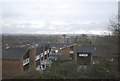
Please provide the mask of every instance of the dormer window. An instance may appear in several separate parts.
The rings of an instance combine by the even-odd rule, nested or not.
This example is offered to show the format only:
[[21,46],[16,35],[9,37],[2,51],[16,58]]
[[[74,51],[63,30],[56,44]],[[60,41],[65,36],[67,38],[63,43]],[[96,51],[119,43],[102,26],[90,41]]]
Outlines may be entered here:
[[79,56],[87,57],[89,55],[87,54],[79,54]]

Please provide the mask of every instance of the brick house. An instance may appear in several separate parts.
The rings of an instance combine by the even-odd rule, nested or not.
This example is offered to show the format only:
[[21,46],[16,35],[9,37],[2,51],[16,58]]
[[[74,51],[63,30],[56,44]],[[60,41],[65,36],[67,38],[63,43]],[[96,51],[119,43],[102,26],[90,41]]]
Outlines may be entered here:
[[76,44],[71,44],[66,46],[65,46],[60,49],[61,54],[62,53],[61,57],[62,59],[71,60],[75,60],[75,56],[76,58],[75,53],[76,55],[75,50]]
[[73,37],[75,36],[68,36],[65,34],[63,35],[58,39],[58,43],[67,43],[71,44],[76,43],[79,41],[79,36]]
[[[83,55],[83,56],[87,54],[90,54],[88,55],[89,59],[88,64],[95,64],[100,62],[98,61],[102,58],[110,57],[109,61],[110,60],[113,60],[111,59],[115,60],[117,56],[118,52],[117,47],[115,46],[109,47],[111,46],[101,46],[91,45],[87,45],[89,46],[85,46],[77,47],[76,49],[76,53],[79,54]],[[77,57],[77,61],[81,58]]]
[[[54,52],[54,54],[62,54],[60,55],[60,58],[65,59],[65,60],[70,60],[71,59],[72,60],[72,59],[75,59],[75,44],[65,44],[64,42],[62,45],[61,43],[56,43],[56,44],[50,44],[50,47],[51,47],[51,51],[56,51],[56,52]],[[52,54],[53,54],[53,53]],[[52,55],[53,56],[53,55]]]
[[21,73],[30,69],[31,68],[36,68],[36,70],[42,70],[46,68],[50,63],[49,62],[48,55],[49,57],[49,46],[45,44],[41,46],[42,45],[40,45],[36,47],[32,46],[28,47],[24,46],[26,47],[12,47],[8,48],[4,47],[2,49],[2,78],[4,79],[8,79],[18,74],[19,73]]
[[5,49],[7,48],[2,48],[2,76],[3,80],[5,78],[11,78],[13,76],[26,70],[28,70],[28,68],[32,68],[34,65],[35,63],[31,60],[34,60],[34,58],[33,58],[35,54],[35,53],[34,49],[30,48],[32,49],[28,49],[27,47],[22,48],[24,47],[20,48],[22,47],[16,47],[14,48],[10,47],[12,48],[9,48]]
[[48,44],[46,45],[40,45],[40,46],[36,48],[36,69],[39,70],[43,70],[50,65],[50,62],[48,56],[49,58],[50,49]]
[[77,63],[84,65],[89,65],[91,62],[91,53],[85,52],[77,52]]

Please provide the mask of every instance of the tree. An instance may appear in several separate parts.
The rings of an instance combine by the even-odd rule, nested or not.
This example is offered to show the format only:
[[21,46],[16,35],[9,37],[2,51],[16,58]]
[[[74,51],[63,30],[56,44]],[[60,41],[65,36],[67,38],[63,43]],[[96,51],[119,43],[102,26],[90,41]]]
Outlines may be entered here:
[[118,44],[118,42],[120,39],[119,40],[120,35],[119,37],[120,31],[120,18],[119,20],[120,17],[116,16],[117,17],[112,17],[114,18],[110,19],[110,26],[109,24],[108,28],[111,32],[112,33],[111,37],[113,41],[111,42]]
[[120,33],[120,22],[118,21],[119,19],[118,18],[120,17],[117,16],[115,17],[111,19],[110,18],[110,23],[109,28],[112,33],[112,35],[118,37],[118,36]]
[[120,73],[118,71],[118,61],[116,60],[110,61],[109,59],[111,58],[109,57],[105,58],[102,58],[100,59],[98,64],[93,64],[91,67],[91,76],[92,74],[91,78],[100,79],[118,79],[118,78],[120,75]]

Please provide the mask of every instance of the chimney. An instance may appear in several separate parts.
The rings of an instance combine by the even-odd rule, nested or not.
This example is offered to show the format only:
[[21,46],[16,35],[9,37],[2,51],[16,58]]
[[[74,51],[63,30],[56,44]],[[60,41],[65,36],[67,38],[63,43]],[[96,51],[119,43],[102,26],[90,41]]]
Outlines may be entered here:
[[30,62],[29,63],[29,67],[32,68],[36,67],[36,48],[32,48],[34,47],[30,48],[29,49],[29,56]]

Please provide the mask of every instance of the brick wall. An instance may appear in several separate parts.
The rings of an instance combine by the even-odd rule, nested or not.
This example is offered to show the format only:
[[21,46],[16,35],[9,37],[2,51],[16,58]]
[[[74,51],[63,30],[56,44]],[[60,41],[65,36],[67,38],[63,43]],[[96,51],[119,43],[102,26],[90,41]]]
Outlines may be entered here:
[[23,72],[23,70],[22,59],[18,60],[2,60],[2,76],[3,80],[5,78],[12,78],[10,77],[14,76],[19,73]]
[[36,65],[36,60],[35,62],[36,58],[36,49],[34,48],[30,48],[29,52],[29,56],[30,60],[29,65],[30,68],[34,68]]
[[61,50],[62,55],[61,56],[62,59],[69,59],[70,57],[70,52],[69,54],[70,48],[69,47],[67,48],[65,48]]
[[69,43],[75,43],[75,38],[69,38]]

